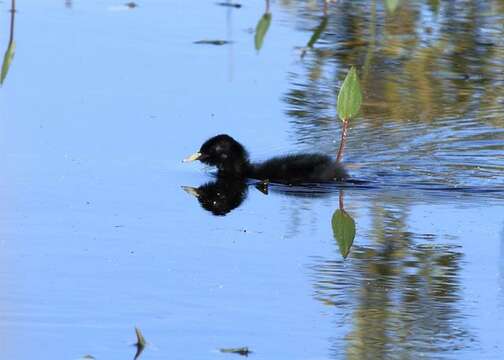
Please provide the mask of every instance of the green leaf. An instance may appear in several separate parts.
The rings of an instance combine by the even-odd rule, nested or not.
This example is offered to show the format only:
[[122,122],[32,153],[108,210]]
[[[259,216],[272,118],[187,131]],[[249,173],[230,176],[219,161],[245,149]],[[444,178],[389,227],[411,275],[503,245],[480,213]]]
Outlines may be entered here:
[[339,117],[342,121],[346,121],[352,118],[358,114],[362,101],[362,94],[356,70],[353,66],[347,75],[339,92],[337,102],[337,108]]
[[319,25],[314,31],[306,47],[308,48],[312,48],[315,43],[317,42],[321,35],[325,30],[327,26],[328,22],[328,18],[327,16],[323,16],[321,23]]
[[355,223],[353,219],[346,211],[338,209],[334,213],[332,219],[332,223],[333,233],[336,240],[339,246],[341,253],[344,259],[348,256],[354,240],[356,232],[356,227]]
[[400,2],[400,0],[385,0],[385,4],[387,9],[390,14],[393,14],[397,8]]
[[145,347],[147,343],[140,329],[136,327],[135,326],[135,331],[137,339],[137,346]]
[[266,12],[261,18],[256,27],[255,36],[255,48],[258,52],[260,50],[263,44],[264,39],[270,25],[272,17],[271,13]]
[[13,58],[14,57],[15,49],[15,43],[13,40],[9,45],[5,53],[1,70],[0,77],[0,85],[3,85],[4,81],[6,77]]

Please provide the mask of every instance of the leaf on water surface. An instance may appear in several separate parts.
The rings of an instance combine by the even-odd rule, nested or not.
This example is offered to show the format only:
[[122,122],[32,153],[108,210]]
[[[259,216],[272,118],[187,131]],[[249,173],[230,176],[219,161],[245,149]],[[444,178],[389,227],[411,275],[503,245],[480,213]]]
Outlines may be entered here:
[[338,95],[337,104],[338,115],[342,121],[346,121],[352,118],[358,114],[362,101],[362,94],[356,69],[353,66],[348,73],[341,87]]
[[346,211],[339,209],[334,212],[332,219],[332,223],[333,233],[336,240],[339,246],[343,258],[347,257],[349,253],[353,243],[355,237],[356,231],[355,221],[353,219]]
[[13,40],[9,45],[5,53],[1,70],[0,79],[0,85],[3,85],[4,81],[6,77],[13,58],[15,53],[15,43]]
[[138,346],[145,347],[147,343],[140,329],[136,327],[135,326],[135,331],[137,339],[137,341],[136,345]]
[[397,8],[400,2],[400,0],[385,0],[385,4],[388,12],[391,14],[393,14]]
[[231,353],[238,354],[244,356],[248,356],[248,355],[253,352],[247,347],[241,347],[237,348],[223,348],[219,350],[223,353]]
[[272,17],[271,13],[267,12],[261,18],[256,27],[255,36],[255,49],[258,51],[262,48],[263,42],[266,34],[270,25]]
[[135,345],[137,348],[136,355],[135,353],[134,360],[137,360],[140,356],[145,348],[145,347],[147,344],[147,343],[142,333],[139,328],[135,327],[135,331],[137,339],[137,343]]

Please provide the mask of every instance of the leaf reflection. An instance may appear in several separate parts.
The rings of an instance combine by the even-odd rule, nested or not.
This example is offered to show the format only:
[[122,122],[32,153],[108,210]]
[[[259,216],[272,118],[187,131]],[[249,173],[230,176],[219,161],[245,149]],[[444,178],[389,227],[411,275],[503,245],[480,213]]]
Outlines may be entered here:
[[338,307],[336,314],[343,314],[337,321],[338,326],[351,325],[345,336],[338,336],[332,345],[333,357],[339,359],[344,351],[347,359],[366,359],[371,353],[373,359],[398,358],[416,358],[452,352],[463,347],[472,336],[464,326],[464,315],[460,313],[460,303],[461,296],[460,277],[462,254],[459,247],[438,243],[436,236],[430,233],[424,234],[407,231],[409,207],[398,198],[389,198],[387,205],[374,204],[371,210],[372,221],[370,235],[371,246],[354,247],[348,260],[319,259],[313,268],[315,272],[315,298],[326,305]]
[[334,237],[338,244],[340,251],[341,255],[345,258],[347,257],[353,244],[356,232],[356,225],[354,219],[344,210],[343,199],[344,194],[341,189],[339,200],[340,205],[338,209],[334,213],[332,217],[332,226]]

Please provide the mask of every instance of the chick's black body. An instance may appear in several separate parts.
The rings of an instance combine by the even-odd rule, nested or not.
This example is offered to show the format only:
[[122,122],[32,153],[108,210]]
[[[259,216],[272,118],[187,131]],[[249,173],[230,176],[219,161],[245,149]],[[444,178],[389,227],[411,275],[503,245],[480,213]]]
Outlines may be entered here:
[[343,180],[348,177],[347,173],[341,164],[334,161],[331,157],[321,154],[299,154],[276,157],[261,163],[250,163],[248,153],[242,145],[228,135],[218,135],[204,142],[196,158],[206,164],[218,167],[218,175],[223,176],[239,178],[250,178],[274,182],[291,184],[307,182],[318,182]]

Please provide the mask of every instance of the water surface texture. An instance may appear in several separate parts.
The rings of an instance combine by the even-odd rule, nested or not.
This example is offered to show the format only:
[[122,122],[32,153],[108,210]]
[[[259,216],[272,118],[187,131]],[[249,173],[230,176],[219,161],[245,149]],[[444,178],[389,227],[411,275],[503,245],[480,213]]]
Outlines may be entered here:
[[[500,1],[337,1],[326,8],[318,1],[232,2],[243,6],[222,6],[213,1],[145,0],[126,6],[124,1],[17,1],[17,11],[11,17],[11,0],[0,1],[0,51],[13,53],[0,92],[0,339],[1,358],[22,359],[134,358],[135,326],[140,328],[149,344],[139,359],[229,359],[241,357],[219,349],[249,347],[252,359],[502,359],[504,322],[504,4]],[[341,127],[336,108],[336,95],[350,66],[356,66],[365,96],[361,113],[351,124],[345,157],[353,182],[291,187],[271,184],[266,195],[250,182],[217,182],[211,171],[198,164],[181,164],[210,136],[227,132],[248,147],[253,161],[300,150],[337,154]],[[355,222],[356,235],[347,258],[343,257],[331,223],[335,211],[343,209]],[[199,199],[182,189],[190,186]]]

